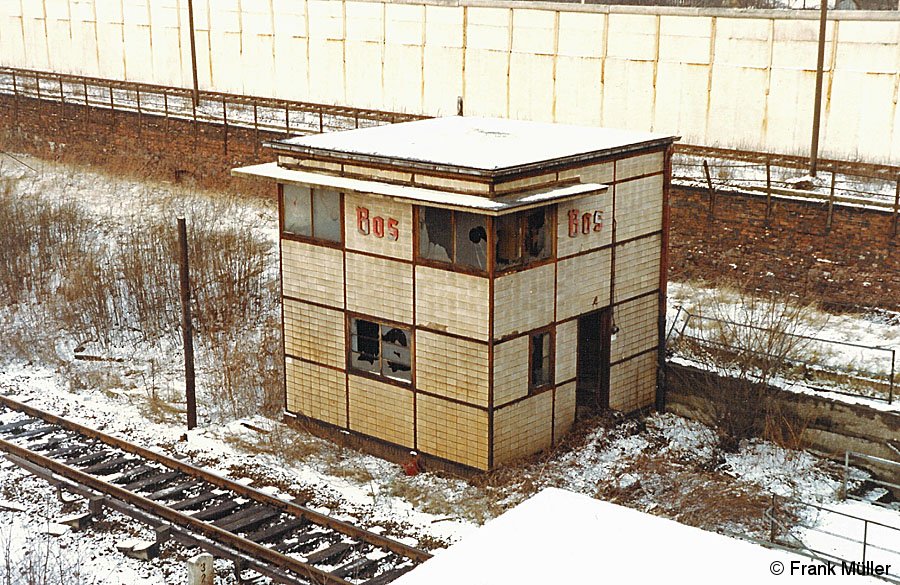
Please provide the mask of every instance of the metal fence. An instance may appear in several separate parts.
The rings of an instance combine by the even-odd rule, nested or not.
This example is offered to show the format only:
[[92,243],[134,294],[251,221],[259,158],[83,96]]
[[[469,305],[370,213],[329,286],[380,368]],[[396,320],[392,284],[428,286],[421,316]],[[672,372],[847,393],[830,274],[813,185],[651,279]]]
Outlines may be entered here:
[[[834,168],[820,173],[820,178],[815,180],[802,175],[806,172],[790,164],[779,164],[767,159],[759,162],[746,160],[709,159],[693,154],[676,154],[673,163],[673,179],[676,184],[705,188],[709,194],[709,212],[714,215],[716,198],[732,192],[749,193],[766,198],[766,220],[771,219],[773,202],[779,199],[805,200],[821,204],[826,212],[824,229],[831,230],[836,206],[866,207],[892,214],[891,235],[896,237],[900,228],[900,175],[894,167],[871,165],[862,166],[857,172],[868,170],[869,174],[855,174],[848,168]],[[689,153],[695,147],[687,147]]]
[[886,574],[872,575],[892,583],[900,583],[900,528],[819,505],[795,499],[773,495],[771,504],[764,514],[770,525],[769,543],[794,551],[822,562],[838,564],[858,572],[870,567],[866,562],[888,567]]
[[[698,315],[679,307],[667,336],[667,348],[679,356],[706,366],[714,364],[717,369],[727,371],[735,364],[744,365],[752,373],[764,370],[766,379],[778,379],[816,391],[825,391],[854,396],[861,396],[893,403],[895,385],[900,381],[897,374],[897,350],[893,348],[859,344],[791,333],[723,319]],[[786,350],[774,352],[765,348],[773,348]],[[722,333],[723,329],[728,329],[728,336]]]
[[[851,463],[855,463],[857,467],[865,467],[866,464],[873,464],[882,468],[894,469],[894,473],[888,477],[896,478],[900,482],[900,462],[894,461],[857,452],[845,451],[844,466],[841,497],[846,500],[847,498],[861,500],[861,498],[848,493],[848,485],[851,475]],[[900,494],[900,484],[882,480],[873,477],[866,480],[868,482],[887,492],[893,490],[895,493]],[[868,500],[863,500],[877,505],[881,504],[878,502],[871,502]]]
[[266,132],[289,135],[316,133],[365,127],[423,119],[419,115],[223,93],[200,91],[198,104],[194,103],[192,90],[173,87],[37,71],[0,67],[0,94],[12,95],[16,99],[33,99],[65,105],[70,104],[170,119],[176,119],[222,126],[227,131],[228,127],[251,129],[257,133]]

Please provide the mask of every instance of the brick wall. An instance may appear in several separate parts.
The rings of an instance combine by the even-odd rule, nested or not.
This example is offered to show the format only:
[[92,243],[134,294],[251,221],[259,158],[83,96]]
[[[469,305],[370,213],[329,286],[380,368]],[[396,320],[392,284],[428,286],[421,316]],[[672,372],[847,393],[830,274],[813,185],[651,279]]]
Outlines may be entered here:
[[868,209],[835,207],[829,230],[827,204],[790,200],[773,200],[767,222],[765,197],[749,195],[720,194],[715,197],[714,212],[710,214],[709,195],[705,189],[676,188],[671,195],[670,279],[681,280],[699,278],[716,279],[727,275],[756,286],[796,293],[804,297],[838,305],[861,305],[900,309],[900,236],[892,236],[892,214]]
[[103,166],[110,169],[140,176],[151,176],[164,180],[191,182],[212,189],[224,188],[274,197],[272,186],[261,182],[233,178],[228,174],[231,168],[272,160],[271,153],[261,146],[262,141],[285,137],[274,133],[199,123],[195,126],[191,121],[151,116],[122,111],[47,102],[0,94],[0,145],[3,149]]

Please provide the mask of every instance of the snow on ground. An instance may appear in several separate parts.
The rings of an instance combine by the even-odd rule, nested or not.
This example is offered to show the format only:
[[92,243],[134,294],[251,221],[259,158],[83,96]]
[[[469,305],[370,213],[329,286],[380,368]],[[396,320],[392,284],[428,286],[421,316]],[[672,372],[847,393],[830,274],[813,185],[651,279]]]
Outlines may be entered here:
[[[474,534],[396,581],[396,585],[428,585],[518,583],[524,585],[555,583],[599,583],[598,574],[602,574],[602,582],[614,582],[718,584],[724,582],[751,583],[775,583],[784,578],[781,573],[791,576],[792,563],[807,564],[812,562],[807,558],[780,550],[774,550],[648,515],[627,508],[558,489],[547,488],[517,507],[489,522]],[[874,578],[864,578],[853,582],[878,583]]]
[[[89,351],[119,360],[84,361],[74,359],[75,340],[62,331],[49,330],[37,339],[41,347],[20,348],[15,354],[0,347],[0,392],[136,443],[176,455],[279,496],[290,497],[317,510],[428,549],[439,549],[460,540],[479,526],[546,487],[559,487],[714,531],[765,536],[768,526],[763,515],[773,493],[833,505],[842,471],[833,464],[813,456],[760,441],[744,442],[736,452],[724,452],[714,429],[670,414],[654,414],[642,419],[594,421],[580,427],[555,451],[468,481],[427,473],[408,478],[397,465],[335,445],[259,415],[240,418],[201,411],[201,427],[188,433],[184,429],[180,347],[169,342],[141,342],[123,335],[117,347],[88,346]],[[0,165],[0,176],[14,176],[31,193],[70,198],[89,208],[103,227],[97,237],[112,237],[131,226],[133,208],[158,213],[191,208],[191,202],[215,199],[218,194],[185,190],[178,186],[110,177],[90,170],[20,157],[36,171],[8,162]],[[135,529],[124,522],[110,527],[111,536],[90,530],[81,536],[84,549],[107,564],[85,565],[95,583],[128,582],[108,570],[123,563],[140,574],[141,585],[171,582],[185,555],[175,550],[146,567],[127,560],[110,548],[110,543]],[[12,530],[12,538],[59,514],[59,509],[43,503],[52,498],[52,490],[6,466],[0,469],[0,491],[19,485],[42,501],[25,501],[28,512],[0,517],[23,525]],[[250,226],[260,237],[276,242],[276,213],[272,203],[228,198],[228,204],[217,208],[221,221]],[[896,332],[888,326],[844,316],[841,332],[856,330],[861,337],[897,344]],[[203,406],[218,389],[213,373],[205,372],[200,348],[199,401]],[[673,285],[673,299],[683,304],[707,292],[684,285]],[[2,326],[16,335],[16,313],[4,312]],[[62,550],[73,550],[64,536],[52,541]],[[850,487],[857,490],[866,474],[860,473]],[[276,278],[277,263],[273,259],[269,277]]]

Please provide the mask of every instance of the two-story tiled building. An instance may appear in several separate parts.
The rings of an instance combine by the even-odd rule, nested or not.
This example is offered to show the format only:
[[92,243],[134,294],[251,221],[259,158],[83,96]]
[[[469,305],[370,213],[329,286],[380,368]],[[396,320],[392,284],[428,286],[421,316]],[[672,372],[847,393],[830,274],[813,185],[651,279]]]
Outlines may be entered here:
[[609,408],[629,412],[657,404],[657,368],[665,311],[667,201],[673,136],[494,119],[448,117],[270,142],[278,162],[237,169],[234,174],[269,178],[279,185],[287,414],[387,456],[403,456],[412,448],[431,460],[482,470],[551,447],[573,426],[577,408]]

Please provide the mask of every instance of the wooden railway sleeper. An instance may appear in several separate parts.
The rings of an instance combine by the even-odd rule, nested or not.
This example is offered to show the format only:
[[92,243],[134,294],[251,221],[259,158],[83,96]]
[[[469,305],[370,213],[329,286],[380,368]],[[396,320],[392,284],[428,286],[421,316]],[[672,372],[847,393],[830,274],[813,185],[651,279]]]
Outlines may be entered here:
[[200,480],[192,479],[191,480],[174,485],[164,487],[148,495],[147,498],[151,500],[166,500],[182,496],[188,491],[205,483]]
[[169,507],[177,511],[187,511],[209,502],[226,497],[224,494],[211,490],[193,497],[182,500],[171,505]]
[[159,473],[145,477],[124,485],[124,489],[137,492],[150,490],[170,481],[186,477],[179,471],[164,471]]
[[157,466],[146,464],[140,464],[128,470],[124,471],[117,477],[111,480],[113,483],[120,484],[126,484],[134,481],[141,477],[153,472],[160,472],[159,467]]
[[83,472],[91,475],[100,476],[105,476],[119,471],[129,463],[136,462],[140,462],[133,457],[123,455],[111,458],[106,460],[91,464],[82,468]]
[[0,433],[7,435],[14,435],[18,433],[20,428],[39,422],[41,422],[40,419],[28,417],[28,418],[23,419],[2,425],[0,425]]
[[243,505],[232,499],[227,499],[224,501],[211,507],[200,510],[192,514],[192,517],[198,520],[207,521],[212,521],[223,517],[239,509]]
[[247,539],[258,543],[264,543],[272,541],[307,525],[308,521],[302,518],[291,518],[284,522],[272,525],[267,528],[256,531],[246,536]]

